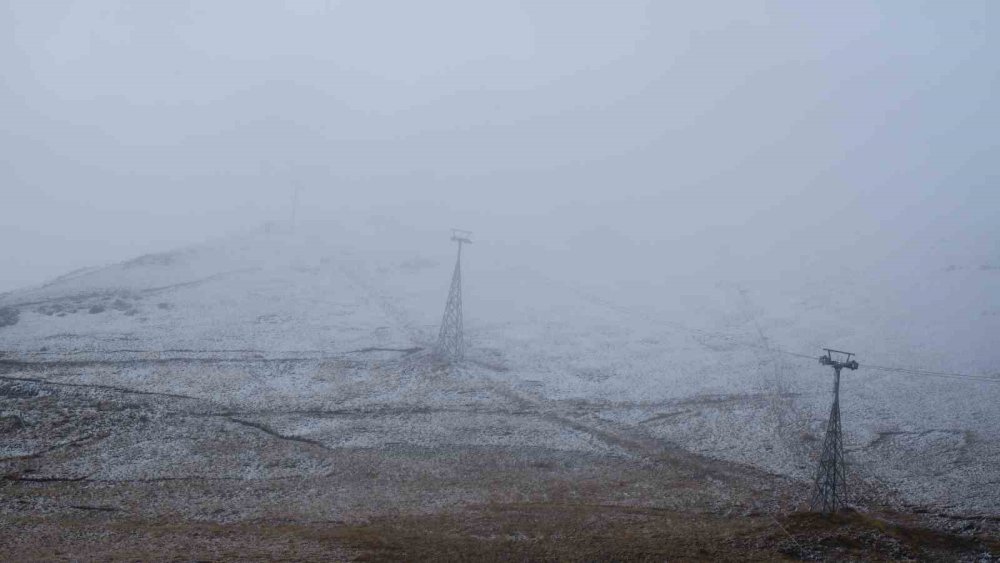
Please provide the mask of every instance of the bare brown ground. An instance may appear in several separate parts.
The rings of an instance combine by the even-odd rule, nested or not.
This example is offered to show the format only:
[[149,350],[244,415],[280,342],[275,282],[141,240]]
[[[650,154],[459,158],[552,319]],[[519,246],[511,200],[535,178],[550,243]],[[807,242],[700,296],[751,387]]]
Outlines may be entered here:
[[870,560],[989,561],[1000,552],[998,541],[939,532],[903,523],[903,515],[865,515],[850,513],[830,518],[805,512],[778,517],[765,516],[727,517],[703,513],[580,504],[510,504],[469,507],[461,511],[431,515],[384,516],[357,523],[333,522],[290,522],[266,520],[225,524],[212,522],[140,520],[97,514],[55,518],[28,518],[5,523],[5,537],[0,544],[5,561],[58,561],[81,560],[122,561],[347,561],[623,561]]

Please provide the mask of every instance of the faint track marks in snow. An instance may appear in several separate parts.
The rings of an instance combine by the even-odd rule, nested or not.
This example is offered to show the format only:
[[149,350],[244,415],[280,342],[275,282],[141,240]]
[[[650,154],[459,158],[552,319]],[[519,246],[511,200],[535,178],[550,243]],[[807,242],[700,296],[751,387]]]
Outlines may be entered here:
[[318,447],[328,451],[333,451],[333,449],[318,441],[302,437],[296,436],[283,435],[263,424],[236,418],[231,416],[224,416],[225,419],[233,423],[258,430],[266,434],[281,440],[303,443]]

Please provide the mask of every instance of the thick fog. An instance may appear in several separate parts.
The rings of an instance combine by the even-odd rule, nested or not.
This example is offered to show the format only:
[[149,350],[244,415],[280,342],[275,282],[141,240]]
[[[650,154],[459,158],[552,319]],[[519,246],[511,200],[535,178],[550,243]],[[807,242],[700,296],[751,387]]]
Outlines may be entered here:
[[0,490],[0,550],[11,561],[64,559],[335,560],[987,560],[1000,550],[1000,0],[741,0],[698,2],[648,0],[0,0]]
[[704,3],[427,0],[423,2],[337,0],[165,2],[7,0],[0,8],[0,152],[0,292],[38,283],[69,270],[189,244],[290,216],[294,189],[299,188],[299,220],[334,223],[372,214],[424,231],[460,227],[510,248],[549,249],[560,262],[601,263],[600,274],[629,281],[685,271],[745,276],[814,267],[818,260],[872,262],[904,253],[997,254],[1000,41],[995,1],[806,3],[790,1]]

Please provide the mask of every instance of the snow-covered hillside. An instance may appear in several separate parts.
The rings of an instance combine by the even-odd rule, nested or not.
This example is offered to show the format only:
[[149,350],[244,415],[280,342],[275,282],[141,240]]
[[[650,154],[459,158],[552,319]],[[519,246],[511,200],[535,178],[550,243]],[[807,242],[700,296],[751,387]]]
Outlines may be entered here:
[[[1000,504],[1000,350],[993,344],[1000,331],[1000,266],[987,255],[956,264],[933,259],[901,260],[871,268],[791,275],[741,282],[677,274],[630,284],[605,274],[583,283],[566,274],[586,259],[543,250],[506,247],[483,238],[463,257],[468,358],[458,373],[471,379],[486,377],[526,396],[559,405],[593,421],[622,425],[687,449],[804,479],[809,478],[829,406],[832,372],[814,360],[824,346],[856,352],[863,369],[844,374],[843,417],[853,475],[898,491],[910,502],[993,513]],[[0,349],[5,360],[79,362],[79,366],[58,370],[59,381],[93,383],[208,398],[233,407],[335,407],[351,403],[351,385],[365,386],[365,408],[447,403],[456,397],[422,394],[418,384],[331,368],[354,354],[387,354],[384,372],[402,369],[392,349],[417,358],[433,346],[455,257],[445,233],[416,233],[394,226],[368,224],[365,228],[264,230],[64,276],[43,286],[0,295],[0,308],[17,311],[16,323],[0,328]],[[581,436],[542,428],[494,431],[508,423],[457,424],[431,415],[382,428],[339,426],[292,418],[273,421],[287,434],[339,444],[446,441],[502,443],[513,435],[551,447],[596,448]],[[207,358],[235,363],[108,370],[89,360]],[[866,364],[974,374],[991,380],[920,376],[865,369]],[[315,360],[315,364],[249,373],[240,360]]]

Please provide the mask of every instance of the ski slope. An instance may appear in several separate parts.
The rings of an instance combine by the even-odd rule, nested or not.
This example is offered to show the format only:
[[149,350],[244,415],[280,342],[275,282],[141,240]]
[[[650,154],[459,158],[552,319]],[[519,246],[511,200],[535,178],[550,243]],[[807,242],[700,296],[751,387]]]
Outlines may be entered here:
[[[930,256],[909,257],[871,267],[738,282],[693,275],[626,283],[610,276],[583,282],[560,265],[566,257],[548,250],[507,247],[484,238],[465,250],[463,264],[467,360],[454,371],[465,384],[426,384],[411,366],[430,357],[455,258],[445,233],[415,232],[396,225],[362,224],[339,228],[264,229],[169,252],[69,274],[44,285],[0,295],[0,306],[19,310],[18,323],[0,329],[0,350],[5,361],[54,362],[45,377],[65,383],[99,384],[208,399],[227,408],[269,413],[323,409],[359,409],[385,415],[361,420],[318,420],[296,414],[268,415],[268,427],[332,447],[448,444],[539,447],[625,455],[583,433],[531,419],[489,413],[500,403],[531,398],[593,423],[618,425],[685,449],[804,480],[810,478],[829,407],[832,372],[814,360],[824,346],[856,352],[862,369],[844,375],[842,391],[843,422],[852,478],[859,490],[887,490],[904,502],[963,512],[997,514],[1000,497],[1000,352],[993,343],[1000,332],[1000,272],[995,258],[984,254],[956,264]],[[866,369],[866,363],[972,375],[982,378],[940,377]],[[483,411],[473,419],[449,415],[450,409],[473,403]],[[1,446],[12,456],[28,447],[8,437]],[[109,360],[134,360],[133,368],[110,367]],[[172,456],[166,450],[150,457],[152,464]],[[482,381],[505,392],[483,392]]]

